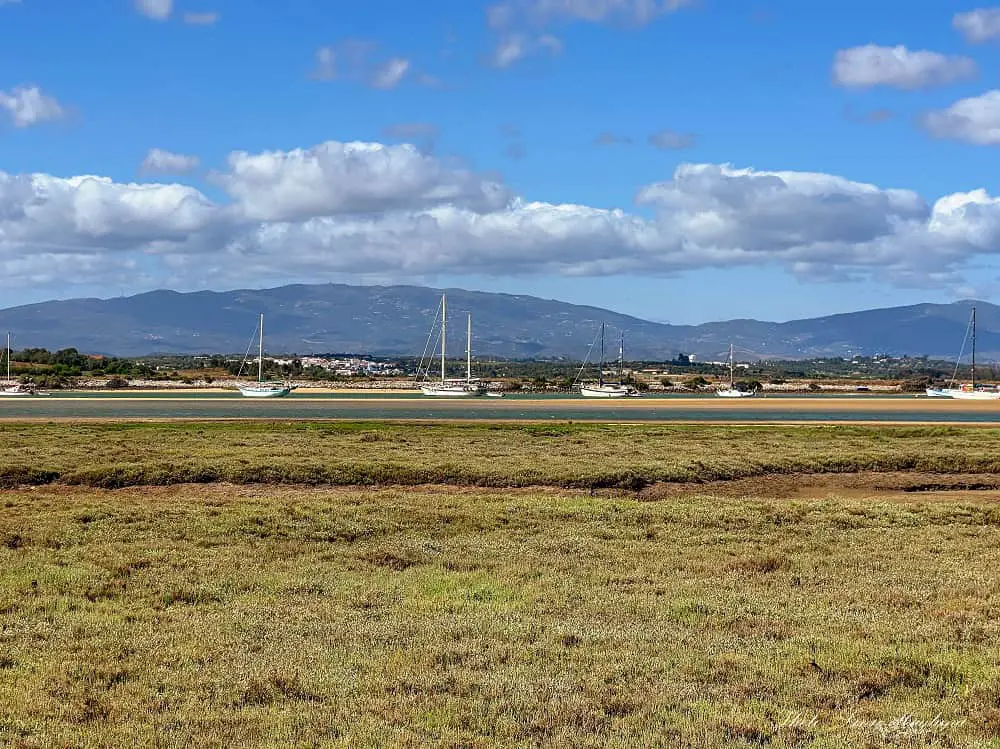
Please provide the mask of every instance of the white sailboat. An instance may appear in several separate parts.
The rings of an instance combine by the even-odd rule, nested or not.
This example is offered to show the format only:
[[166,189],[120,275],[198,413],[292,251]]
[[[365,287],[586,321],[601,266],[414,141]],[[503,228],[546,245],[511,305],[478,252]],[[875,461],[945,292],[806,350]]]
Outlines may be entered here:
[[471,362],[471,349],[472,331],[471,312],[467,319],[467,345],[466,349],[467,367],[465,379],[447,379],[446,374],[446,351],[447,313],[446,296],[442,294],[440,310],[441,316],[440,381],[426,384],[420,387],[423,396],[438,397],[474,397],[483,395],[486,391],[479,379],[472,377]]
[[265,382],[263,378],[263,325],[264,317],[261,313],[259,324],[259,333],[258,378],[257,383],[237,386],[244,397],[261,398],[274,398],[287,396],[293,388],[290,384],[273,382]]
[[979,389],[976,383],[976,309],[973,305],[969,324],[971,331],[971,382],[955,388],[955,381],[961,357],[961,352],[949,387],[943,388],[926,388],[926,394],[930,397],[939,397],[964,400],[1000,400],[1000,391]]
[[716,395],[720,397],[731,398],[737,398],[752,397],[756,395],[756,391],[746,391],[738,389],[735,385],[734,376],[734,350],[732,342],[729,348],[729,365],[730,375],[728,387],[716,390]]
[[6,382],[0,388],[0,397],[18,397],[31,396],[36,394],[35,389],[31,386],[13,382],[11,374],[11,369],[12,353],[10,332],[7,333],[5,353],[6,355]]
[[[605,337],[605,323],[602,321],[600,334],[601,340],[601,355],[599,367],[599,380],[597,384],[589,383],[580,385],[580,392],[583,397],[596,398],[608,398],[639,397],[639,392],[634,386],[623,384],[624,355],[624,336],[621,334],[618,361],[618,383],[608,383],[604,381]],[[583,366],[585,367],[587,362],[585,361]]]

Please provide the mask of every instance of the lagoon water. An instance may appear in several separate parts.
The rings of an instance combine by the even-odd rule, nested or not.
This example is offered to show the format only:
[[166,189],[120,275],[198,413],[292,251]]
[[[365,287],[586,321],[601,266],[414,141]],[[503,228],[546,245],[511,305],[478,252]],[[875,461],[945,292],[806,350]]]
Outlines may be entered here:
[[103,420],[166,419],[212,419],[497,420],[624,422],[719,422],[742,423],[805,422],[842,422],[971,423],[1000,425],[1000,402],[955,401],[903,395],[777,395],[734,401],[707,395],[668,395],[616,400],[589,400],[571,394],[549,395],[514,395],[501,399],[484,398],[447,400],[426,398],[418,393],[395,392],[311,393],[302,389],[283,399],[245,399],[235,392],[221,391],[211,392],[160,391],[156,392],[59,392],[32,398],[0,399],[0,419],[99,419]]

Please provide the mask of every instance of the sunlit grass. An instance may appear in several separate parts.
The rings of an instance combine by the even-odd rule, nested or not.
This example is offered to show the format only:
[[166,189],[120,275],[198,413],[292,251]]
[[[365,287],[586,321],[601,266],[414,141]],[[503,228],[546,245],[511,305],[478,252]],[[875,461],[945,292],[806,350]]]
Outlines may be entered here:
[[112,488],[132,485],[211,482],[369,485],[442,483],[486,487],[558,486],[562,487],[638,489],[657,481],[703,481],[780,473],[916,470],[928,472],[1000,473],[1000,430],[964,427],[736,426],[625,426],[582,424],[523,425],[265,422],[222,423],[38,424],[0,424],[0,485],[60,483]]
[[1000,505],[991,500],[729,497],[689,492],[658,503],[553,490],[353,489],[221,485],[108,490],[56,487],[7,490],[0,497],[0,741],[16,746],[486,745],[647,746],[995,746],[1000,726],[1000,584],[994,563],[1000,538]]

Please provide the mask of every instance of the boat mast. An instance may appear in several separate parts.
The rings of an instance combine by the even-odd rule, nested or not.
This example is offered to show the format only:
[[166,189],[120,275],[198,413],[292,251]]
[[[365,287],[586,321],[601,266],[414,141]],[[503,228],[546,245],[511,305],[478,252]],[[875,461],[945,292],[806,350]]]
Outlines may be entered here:
[[259,331],[260,334],[259,339],[259,355],[258,359],[259,365],[258,382],[263,382],[263,323],[264,317],[262,312],[260,316]]
[[441,308],[442,312],[441,354],[441,382],[444,383],[446,374],[445,356],[446,348],[446,298],[444,294],[442,294]]
[[619,361],[619,381],[619,385],[623,384],[624,378],[624,335],[622,331],[620,334]]
[[467,343],[467,382],[471,382],[471,334],[472,329],[471,320],[471,312],[468,316]]
[[971,320],[972,328],[972,374],[971,372],[972,389],[975,390],[976,382],[976,357],[975,359],[976,351],[976,307],[972,306],[972,316]]
[[7,360],[7,380],[9,384],[11,377],[11,359],[12,357],[11,353],[10,334],[11,333],[7,332],[6,348]]
[[599,372],[599,385],[604,386],[603,377],[603,368],[605,356],[605,323],[602,321],[601,332],[601,354]]
[[731,342],[730,347],[729,357],[730,371],[730,389],[734,389],[734,352],[733,345]]

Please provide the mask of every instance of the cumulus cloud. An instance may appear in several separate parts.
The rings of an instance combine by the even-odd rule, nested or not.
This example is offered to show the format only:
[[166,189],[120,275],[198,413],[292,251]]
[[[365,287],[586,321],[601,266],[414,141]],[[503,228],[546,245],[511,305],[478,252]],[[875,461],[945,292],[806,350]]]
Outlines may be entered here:
[[698,135],[694,134],[677,132],[669,129],[664,129],[651,133],[648,137],[648,143],[653,146],[662,150],[681,150],[693,147],[696,144]]
[[150,174],[188,174],[198,168],[200,161],[197,156],[186,155],[171,152],[157,148],[152,148],[148,152],[140,166],[140,172]]
[[0,91],[0,114],[5,114],[15,127],[24,128],[46,121],[62,118],[65,114],[65,110],[56,99],[43,93],[38,86],[19,86],[9,91]]
[[258,283],[262,280],[316,280],[342,273],[405,275],[434,273],[504,275],[555,273],[567,275],[672,274],[698,268],[772,264],[804,278],[873,277],[900,285],[959,283],[966,263],[976,256],[1000,254],[1000,201],[982,190],[947,195],[930,204],[913,191],[883,188],[823,173],[757,170],[722,164],[683,164],[667,179],[641,187],[635,198],[644,215],[623,210],[535,201],[511,194],[497,179],[421,153],[411,146],[329,142],[306,150],[231,154],[226,169],[214,176],[227,198],[216,202],[190,186],[156,183],[119,183],[97,176],[0,175],[0,284],[38,283],[57,268],[60,277],[88,283],[103,282],[130,266],[160,282],[189,283],[211,271],[227,282]]
[[350,143],[328,142],[312,148],[259,153],[235,152],[228,157],[228,170],[213,177],[232,199],[241,213],[251,220],[268,221],[301,220],[310,216],[381,212],[449,204],[474,212],[489,212],[507,203],[512,196],[500,182],[484,178],[458,164],[451,164],[423,153],[410,144],[391,146],[374,143]]
[[1000,6],[991,8],[982,8],[956,14],[953,18],[953,27],[961,33],[967,42],[974,44],[979,44],[1000,37]]
[[959,100],[946,109],[927,113],[921,119],[922,126],[935,138],[952,139],[978,145],[1000,145],[1000,90],[995,89],[978,96]]
[[138,12],[143,15],[154,20],[163,21],[167,20],[171,14],[173,7],[173,0],[135,0],[135,7]]
[[977,76],[978,69],[974,61],[969,58],[960,56],[949,56],[926,50],[909,50],[905,46],[885,47],[870,44],[837,51],[833,66],[833,80],[838,85],[851,88],[869,88],[881,85],[910,90],[934,87]]

